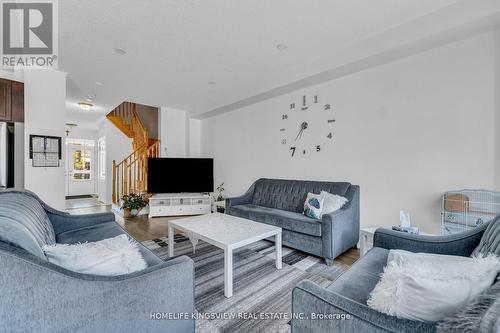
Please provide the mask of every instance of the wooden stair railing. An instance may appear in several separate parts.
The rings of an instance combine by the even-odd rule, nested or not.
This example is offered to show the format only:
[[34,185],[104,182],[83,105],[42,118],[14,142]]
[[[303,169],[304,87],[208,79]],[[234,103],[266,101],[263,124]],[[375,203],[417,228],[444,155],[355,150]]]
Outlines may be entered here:
[[118,164],[114,159],[112,166],[112,202],[118,205],[122,196],[131,193],[147,193],[147,161],[148,157],[159,157],[159,140],[149,138],[148,133],[141,121],[136,109],[136,103],[124,102],[107,115],[107,119],[109,120],[126,135],[132,139],[133,152],[120,162]]

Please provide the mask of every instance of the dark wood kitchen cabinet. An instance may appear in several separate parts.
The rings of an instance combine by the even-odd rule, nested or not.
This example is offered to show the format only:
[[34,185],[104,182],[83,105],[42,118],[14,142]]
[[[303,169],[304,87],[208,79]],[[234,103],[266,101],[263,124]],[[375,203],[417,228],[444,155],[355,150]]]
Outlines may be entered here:
[[11,92],[11,106],[12,122],[24,122],[24,84],[20,82],[12,81]]
[[12,81],[3,79],[0,79],[0,120],[9,121],[13,120],[12,119],[11,96],[11,91]]
[[24,84],[20,82],[12,81],[4,79],[0,79],[0,121],[17,122],[24,122]]

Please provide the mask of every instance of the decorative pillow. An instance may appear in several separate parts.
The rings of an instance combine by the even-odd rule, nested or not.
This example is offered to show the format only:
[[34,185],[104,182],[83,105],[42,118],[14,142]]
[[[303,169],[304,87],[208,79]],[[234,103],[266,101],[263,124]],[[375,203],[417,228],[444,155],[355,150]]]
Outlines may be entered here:
[[322,211],[323,199],[324,198],[320,195],[311,193],[308,193],[304,205],[304,210],[303,214],[311,218],[316,219],[320,219]]
[[390,250],[386,266],[380,280],[372,292],[367,302],[368,306],[382,313],[412,320],[433,322],[441,320],[470,302],[492,285],[500,269],[500,259],[494,255],[474,258],[410,252],[399,250]]
[[328,192],[322,190],[320,194],[323,198],[323,204],[322,215],[325,214],[329,214],[342,208],[348,201],[346,198],[338,195],[332,194]]
[[88,274],[112,276],[127,274],[147,268],[147,265],[140,252],[136,242],[130,239],[124,234],[115,237],[95,242],[72,244],[59,244],[42,246],[45,254],[50,262],[76,272]]

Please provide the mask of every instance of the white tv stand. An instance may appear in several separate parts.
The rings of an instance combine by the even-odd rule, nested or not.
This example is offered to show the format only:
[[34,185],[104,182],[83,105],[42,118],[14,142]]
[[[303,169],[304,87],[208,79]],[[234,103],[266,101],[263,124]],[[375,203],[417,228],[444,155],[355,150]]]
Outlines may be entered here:
[[211,198],[208,194],[192,193],[176,193],[170,194],[158,194],[149,198],[149,217],[170,216],[195,215],[207,214],[211,213]]

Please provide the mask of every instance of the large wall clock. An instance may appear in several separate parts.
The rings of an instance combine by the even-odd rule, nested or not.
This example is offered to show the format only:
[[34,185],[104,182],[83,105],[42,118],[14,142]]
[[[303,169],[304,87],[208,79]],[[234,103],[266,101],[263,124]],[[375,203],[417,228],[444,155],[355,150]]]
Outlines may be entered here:
[[333,106],[329,103],[321,103],[317,95],[310,96],[304,95],[300,101],[290,103],[287,112],[281,114],[281,124],[280,128],[281,140],[281,144],[286,147],[291,157],[321,152],[324,146],[332,142],[334,135],[333,128],[336,122],[333,112]]

